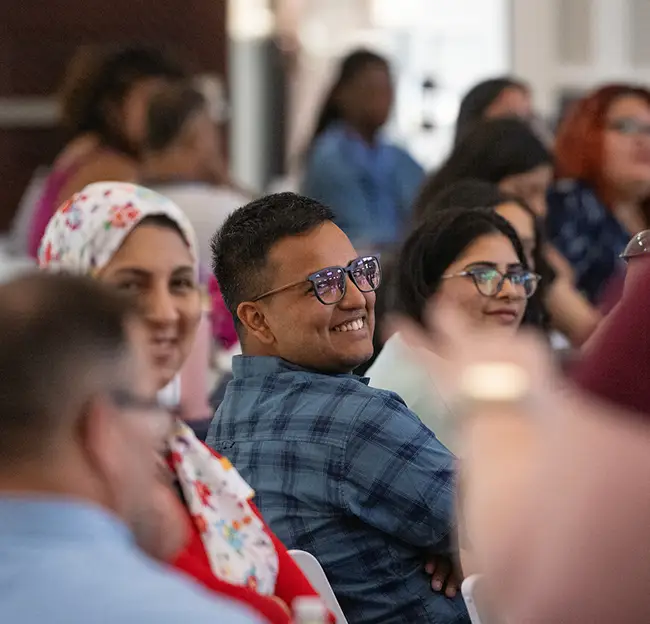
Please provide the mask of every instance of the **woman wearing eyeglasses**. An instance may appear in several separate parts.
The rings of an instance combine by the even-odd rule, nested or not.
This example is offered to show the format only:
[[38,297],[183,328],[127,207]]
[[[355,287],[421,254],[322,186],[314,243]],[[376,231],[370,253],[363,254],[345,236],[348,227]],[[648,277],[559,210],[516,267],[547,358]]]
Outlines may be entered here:
[[[529,269],[525,253],[516,232],[507,221],[490,209],[450,209],[434,214],[413,231],[400,252],[395,270],[395,298],[397,310],[418,324],[422,325],[427,307],[440,300],[462,307],[477,328],[498,328],[503,331],[504,340],[510,339],[522,322],[529,298],[535,293],[540,277]],[[436,391],[436,381],[414,360],[413,355],[398,333],[391,337],[368,373],[371,385],[396,392],[450,450],[456,451],[449,420],[452,416],[451,407],[444,404]]]
[[634,234],[650,226],[650,91],[640,87],[622,84],[605,86],[579,100],[559,126],[555,149],[555,184],[548,198],[547,230],[550,241],[571,264],[575,272],[577,286],[593,303],[600,303],[607,293],[606,288],[611,279],[622,276],[623,264],[619,257]]
[[[172,201],[148,189],[127,183],[106,182],[89,185],[58,209],[48,225],[39,250],[39,265],[46,270],[86,274],[109,284],[139,301],[149,335],[152,364],[157,372],[160,390],[174,390],[176,377],[193,344],[201,312],[196,244],[193,230],[186,217]],[[161,460],[163,478],[155,495],[159,522],[155,529],[137,534],[140,545],[152,556],[168,561],[209,589],[247,603],[271,622],[286,624],[291,620],[290,606],[296,597],[317,595],[281,543],[265,524],[252,500],[254,492],[225,458],[213,453],[196,438],[190,428],[170,416],[160,403],[157,407],[169,430],[167,464]],[[167,396],[164,403],[174,403],[174,399]]]

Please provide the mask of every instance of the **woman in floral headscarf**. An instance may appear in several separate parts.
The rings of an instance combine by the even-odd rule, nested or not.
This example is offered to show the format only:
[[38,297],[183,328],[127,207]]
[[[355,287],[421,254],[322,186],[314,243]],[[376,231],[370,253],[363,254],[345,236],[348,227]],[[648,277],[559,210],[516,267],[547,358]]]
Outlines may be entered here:
[[[46,270],[88,274],[138,298],[149,333],[153,363],[159,375],[159,388],[174,389],[174,380],[192,346],[201,311],[195,238],[190,224],[177,206],[162,195],[133,184],[106,182],[89,185],[58,209],[48,225],[39,250],[39,266]],[[198,441],[189,427],[179,421],[169,444],[168,464],[174,474],[178,498],[165,485],[161,490],[161,539],[167,541],[178,525],[174,520],[182,510],[190,530],[190,538],[183,551],[175,556],[173,564],[211,589],[243,601],[258,609],[270,622],[287,624],[291,616],[288,607],[297,596],[317,595],[283,546],[264,523],[252,500],[254,492],[225,458],[219,457]],[[150,537],[143,547],[159,557],[170,549]]]

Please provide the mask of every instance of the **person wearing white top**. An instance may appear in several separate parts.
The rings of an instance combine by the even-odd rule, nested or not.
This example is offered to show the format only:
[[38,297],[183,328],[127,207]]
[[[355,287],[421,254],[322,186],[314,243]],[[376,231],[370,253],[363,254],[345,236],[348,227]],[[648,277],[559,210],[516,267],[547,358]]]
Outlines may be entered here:
[[365,375],[370,379],[369,385],[381,389],[390,390],[400,395],[409,407],[449,450],[456,452],[453,433],[452,412],[437,389],[435,380],[426,369],[421,366],[412,347],[405,343],[399,333],[395,333],[388,340],[377,358]]
[[[448,209],[434,214],[414,230],[400,252],[395,270],[396,302],[398,309],[413,323],[422,325],[428,307],[442,300],[461,306],[479,329],[496,327],[503,331],[504,340],[511,340],[524,316],[528,300],[535,292],[540,277],[529,270],[522,245],[513,228],[505,219],[490,209]],[[453,434],[453,410],[444,402],[436,388],[436,382],[397,334],[393,334],[367,373],[371,386],[396,392],[404,401],[452,452],[458,453],[459,449]]]

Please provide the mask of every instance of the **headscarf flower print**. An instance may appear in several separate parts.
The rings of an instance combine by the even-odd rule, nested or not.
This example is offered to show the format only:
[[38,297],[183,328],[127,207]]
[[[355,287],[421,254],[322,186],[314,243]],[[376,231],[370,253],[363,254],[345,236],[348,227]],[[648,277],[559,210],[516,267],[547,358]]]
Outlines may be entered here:
[[138,185],[118,182],[102,182],[88,185],[59,208],[48,224],[38,252],[39,268],[51,271],[63,271],[94,276],[107,265],[133,229],[147,216],[165,215],[178,226],[196,263],[197,253],[194,231],[187,217],[172,201],[160,194]]

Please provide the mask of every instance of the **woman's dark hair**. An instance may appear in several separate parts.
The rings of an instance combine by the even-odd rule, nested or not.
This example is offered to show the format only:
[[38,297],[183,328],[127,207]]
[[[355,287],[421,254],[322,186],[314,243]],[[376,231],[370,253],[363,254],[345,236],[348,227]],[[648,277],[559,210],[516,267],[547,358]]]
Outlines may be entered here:
[[325,99],[317,119],[315,130],[309,146],[333,123],[342,119],[342,113],[337,103],[337,94],[341,87],[351,82],[369,66],[382,65],[388,72],[389,66],[388,60],[378,54],[366,49],[358,49],[347,55],[341,62],[337,76]]
[[522,120],[511,118],[484,120],[477,124],[454,148],[451,154],[441,168],[428,177],[421,190],[414,209],[417,215],[421,205],[429,203],[443,190],[452,184],[464,179],[475,179],[497,184],[508,177],[529,172],[540,166],[552,164],[552,155],[528,124]]
[[164,150],[174,143],[179,137],[189,119],[199,112],[206,109],[206,100],[203,94],[191,84],[181,83],[177,85],[170,85],[154,95],[151,100],[147,117],[147,126],[145,142],[145,150],[153,152],[159,152]]
[[490,209],[482,208],[441,210],[431,214],[430,218],[420,224],[405,241],[398,258],[395,279],[397,309],[418,323],[423,324],[423,319],[428,301],[438,290],[443,276],[451,264],[479,237],[494,234],[502,234],[509,239],[521,264],[528,269],[524,251],[516,232],[506,220]]
[[72,137],[88,132],[99,134],[103,143],[127,153],[132,153],[134,149],[109,120],[107,113],[108,106],[120,103],[136,83],[144,79],[161,78],[172,80],[185,79],[188,74],[183,64],[167,52],[155,47],[139,45],[127,46],[89,46],[82,48],[69,65],[61,91],[62,119],[64,125]]
[[545,241],[543,225],[537,216],[524,200],[514,195],[501,192],[496,185],[479,180],[462,180],[446,188],[428,203],[420,206],[419,218],[424,222],[442,210],[484,208],[495,210],[500,206],[507,203],[514,203],[521,207],[531,218],[534,224],[535,237],[533,254],[534,269],[542,278],[536,292],[529,301],[524,319],[524,324],[539,326],[547,330],[550,319],[544,303],[548,288],[557,275],[547,261],[544,253]]
[[482,81],[470,89],[461,100],[455,131],[455,143],[458,143],[471,128],[484,118],[486,112],[492,103],[496,101],[503,91],[509,88],[514,88],[529,93],[529,88],[527,84],[515,78],[506,76]]
[[177,223],[167,215],[163,214],[157,214],[153,215],[150,215],[146,217],[138,223],[137,227],[149,225],[157,226],[157,227],[173,231],[179,235],[185,244],[189,247],[189,242],[186,238],[186,236]]

